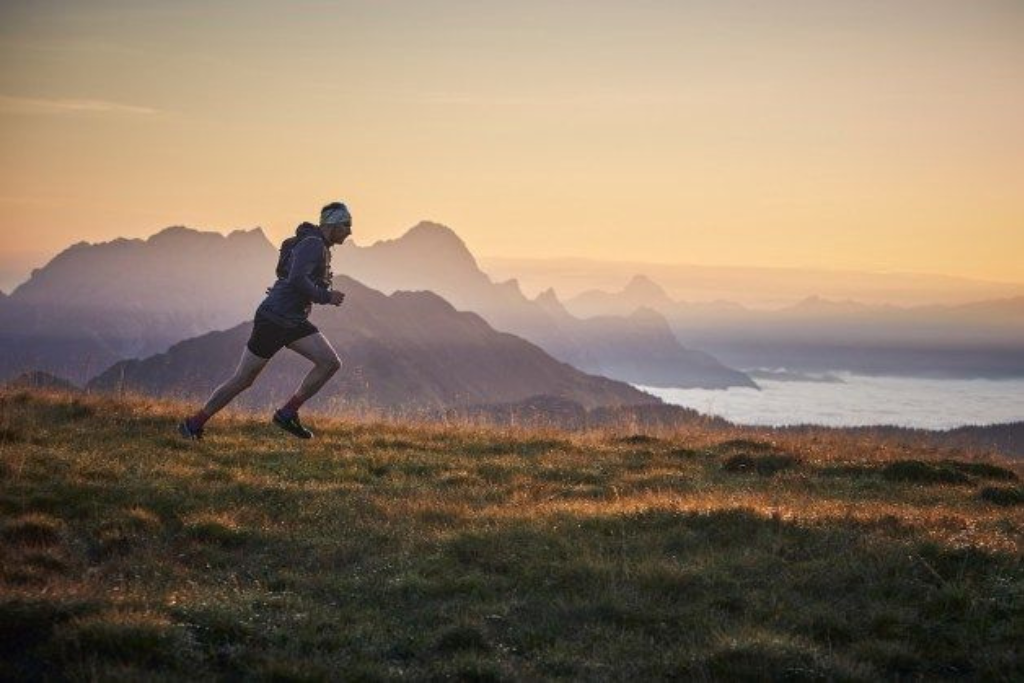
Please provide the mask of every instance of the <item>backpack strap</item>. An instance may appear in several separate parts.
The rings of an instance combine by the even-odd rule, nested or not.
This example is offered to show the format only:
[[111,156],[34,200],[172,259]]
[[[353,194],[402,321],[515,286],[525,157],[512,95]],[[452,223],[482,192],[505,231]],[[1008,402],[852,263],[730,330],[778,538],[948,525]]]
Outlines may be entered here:
[[277,278],[287,278],[289,269],[289,262],[292,250],[299,240],[297,236],[292,236],[283,241],[280,248],[278,262],[275,270]]

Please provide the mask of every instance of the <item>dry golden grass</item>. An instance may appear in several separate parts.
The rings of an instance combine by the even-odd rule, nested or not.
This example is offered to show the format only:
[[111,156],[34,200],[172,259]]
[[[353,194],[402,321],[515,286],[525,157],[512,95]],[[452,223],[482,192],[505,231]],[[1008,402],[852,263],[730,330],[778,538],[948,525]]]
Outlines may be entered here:
[[320,438],[308,443],[293,440],[261,419],[230,413],[211,421],[204,443],[185,442],[174,431],[185,405],[136,397],[115,398],[40,392],[6,392],[0,403],[0,668],[24,679],[476,679],[874,679],[937,678],[1020,679],[1024,633],[1020,466],[982,453],[945,453],[924,445],[822,431],[800,435],[697,425],[643,434],[606,429],[587,432],[309,417]]

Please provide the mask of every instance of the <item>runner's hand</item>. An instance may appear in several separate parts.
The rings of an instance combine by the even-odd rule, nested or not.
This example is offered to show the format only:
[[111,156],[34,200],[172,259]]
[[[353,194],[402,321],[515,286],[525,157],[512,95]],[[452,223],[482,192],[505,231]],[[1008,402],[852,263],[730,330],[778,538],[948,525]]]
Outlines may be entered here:
[[344,301],[345,295],[344,293],[333,289],[330,293],[330,304],[332,305],[339,306]]

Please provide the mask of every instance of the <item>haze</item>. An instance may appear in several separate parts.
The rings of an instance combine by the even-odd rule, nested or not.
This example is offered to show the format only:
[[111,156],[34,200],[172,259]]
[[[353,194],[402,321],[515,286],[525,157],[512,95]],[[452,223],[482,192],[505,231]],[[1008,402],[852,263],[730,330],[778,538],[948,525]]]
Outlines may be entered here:
[[33,2],[4,2],[0,8],[0,287],[8,289],[71,242],[146,236],[175,223],[220,231],[261,226],[277,241],[329,199],[346,198],[356,214],[355,239],[361,244],[395,236],[424,217],[452,226],[475,253],[504,258],[566,257],[680,263],[926,272],[1024,283],[1024,7],[1019,2],[922,0],[898,2],[467,2]]

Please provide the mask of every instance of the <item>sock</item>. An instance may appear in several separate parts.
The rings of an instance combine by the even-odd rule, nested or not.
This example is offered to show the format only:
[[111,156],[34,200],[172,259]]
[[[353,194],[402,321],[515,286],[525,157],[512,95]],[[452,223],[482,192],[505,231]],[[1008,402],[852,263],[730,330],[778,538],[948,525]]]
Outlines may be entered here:
[[207,414],[204,410],[201,409],[187,419],[188,425],[193,432],[203,428],[206,422],[210,419],[211,415]]
[[304,400],[297,395],[294,395],[279,411],[281,416],[287,419],[297,416],[299,409],[304,402]]

